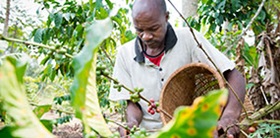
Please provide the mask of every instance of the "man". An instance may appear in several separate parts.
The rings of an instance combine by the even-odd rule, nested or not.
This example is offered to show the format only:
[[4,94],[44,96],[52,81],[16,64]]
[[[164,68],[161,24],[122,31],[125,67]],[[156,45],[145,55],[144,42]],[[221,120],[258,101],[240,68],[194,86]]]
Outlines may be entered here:
[[[197,45],[192,36],[188,28],[173,29],[168,22],[169,14],[166,10],[166,6],[164,0],[136,0],[133,5],[132,15],[134,26],[137,32],[137,38],[121,47],[119,47],[114,70],[113,77],[117,79],[120,83],[132,89],[137,87],[140,88],[144,88],[144,90],[141,94],[148,99],[152,98],[156,101],[158,101],[160,96],[160,92],[165,82],[174,71],[184,65],[194,62],[201,62],[213,66],[209,61],[205,55]],[[129,92],[123,89],[119,92],[112,87],[109,98],[112,100],[127,100],[127,105],[126,114],[127,124],[130,128],[135,125],[151,130],[156,130],[162,128],[162,123],[159,114],[150,115],[147,111],[148,107],[147,103],[141,100],[137,103],[134,103],[129,100]],[[237,93],[240,99],[244,100],[245,92],[245,81],[241,74],[234,68],[234,64],[220,52],[216,49],[200,34],[196,32],[196,36],[198,40],[214,62]],[[241,106],[234,96],[232,92],[230,92],[227,105],[219,121],[217,130],[224,129],[224,130],[230,125],[234,124],[238,118],[241,112]],[[227,132],[228,137],[234,137],[239,131],[237,127],[231,127]],[[128,133],[123,129],[119,129],[122,136],[126,135]]]

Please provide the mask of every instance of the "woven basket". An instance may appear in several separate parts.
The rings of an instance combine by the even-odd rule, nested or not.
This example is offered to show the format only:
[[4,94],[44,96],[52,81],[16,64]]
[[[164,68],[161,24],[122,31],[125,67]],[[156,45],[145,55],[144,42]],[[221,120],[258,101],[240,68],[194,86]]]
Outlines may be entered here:
[[[201,63],[192,63],[184,66],[175,71],[170,77],[167,81],[167,82],[164,86],[161,92],[161,96],[159,101],[160,105],[160,108],[166,111],[169,115],[173,115],[174,110],[179,106],[184,105],[191,105],[195,98],[199,96],[203,95],[212,90],[223,88],[225,87],[225,84],[222,78],[218,72],[209,66],[205,64]],[[161,118],[164,124],[168,123],[171,119],[171,118],[161,112]]]

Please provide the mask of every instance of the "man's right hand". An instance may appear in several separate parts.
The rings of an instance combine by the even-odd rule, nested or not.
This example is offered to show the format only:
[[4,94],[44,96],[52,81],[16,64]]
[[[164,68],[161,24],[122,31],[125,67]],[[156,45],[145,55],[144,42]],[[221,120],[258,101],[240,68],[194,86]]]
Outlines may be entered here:
[[123,138],[128,137],[129,138],[129,134],[128,130],[127,130],[124,128],[120,126],[118,128],[118,132],[120,133],[120,137]]
[[[126,113],[127,127],[130,129],[134,127],[132,126],[134,126],[138,127],[142,120],[143,116],[142,110],[140,109],[140,105],[137,103],[133,103],[133,102],[128,100],[127,103]],[[119,127],[118,130],[120,134],[121,137],[125,138],[129,137],[129,131],[122,127]]]
[[[121,138],[129,138],[130,136],[129,135],[130,133],[128,129],[127,131],[127,129],[120,126],[119,125],[118,130],[120,134]],[[134,122],[128,122],[127,125],[128,128],[131,129],[135,126],[138,126],[138,123]]]

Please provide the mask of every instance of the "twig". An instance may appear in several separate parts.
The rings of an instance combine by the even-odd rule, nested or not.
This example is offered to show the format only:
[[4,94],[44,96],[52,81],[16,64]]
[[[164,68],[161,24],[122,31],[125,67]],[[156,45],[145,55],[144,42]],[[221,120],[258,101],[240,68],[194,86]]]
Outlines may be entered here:
[[255,122],[254,120],[252,124],[267,123],[269,123],[280,124],[280,120],[256,120]]
[[159,110],[165,114],[165,115],[171,119],[172,119],[172,116],[164,110],[162,109]]
[[261,92],[263,96],[267,106],[268,104],[269,106],[269,103],[263,89],[263,86],[260,86]]
[[57,109],[52,109],[62,113],[64,113],[69,115],[73,115],[75,113],[73,112],[68,111]]
[[[264,4],[266,1],[267,0],[262,0],[262,2],[259,7],[256,13],[250,21],[246,27],[239,36],[238,36],[236,41],[238,42],[247,31],[250,27],[256,18],[260,13],[261,9],[263,8]],[[224,54],[225,53],[227,53],[231,48],[232,50],[232,47],[236,44],[234,44],[230,46],[225,50]]]
[[[105,74],[101,71],[101,75],[102,75],[112,81],[114,82],[112,83],[119,84],[119,82],[115,79]],[[144,97],[140,94],[139,93],[139,98],[140,98],[146,102],[150,105],[152,104],[148,99]],[[122,84],[120,86],[131,93],[135,93],[136,92],[127,87]],[[172,119],[172,116],[169,114],[163,109],[159,108],[161,112],[167,116],[171,119]],[[156,108],[158,108],[157,106]]]
[[[53,108],[55,109],[49,109],[52,110],[56,110],[56,111],[70,115],[73,115],[74,113],[74,112],[62,110],[57,108]],[[38,103],[33,102],[29,102],[30,105],[33,106],[37,106],[35,107],[43,106],[38,104]]]
[[[119,84],[119,82],[113,78],[107,75],[105,75],[101,70],[101,75],[102,75],[109,79],[113,81],[114,83]],[[122,84],[120,86],[131,93],[135,93],[135,92],[126,86]],[[150,101],[141,95],[139,93],[139,97],[148,103],[151,104]]]
[[248,138],[250,136],[248,134],[241,129],[240,128],[240,132]]
[[109,55],[103,47],[104,45],[104,41],[100,47],[99,47],[105,55],[109,60],[111,65],[113,66],[114,64],[112,60]]
[[213,65],[218,72],[226,83],[227,85],[233,93],[236,98],[242,107],[246,115],[247,118],[248,116],[248,114],[246,109],[243,104],[243,103],[237,94],[225,78],[216,65],[205,50],[204,49],[197,39],[193,31],[193,29],[192,29],[187,21],[183,16],[177,9],[174,5],[170,0],[168,0],[173,7],[178,13],[180,16],[185,22],[190,29],[190,31],[194,39],[198,46],[203,52],[207,57],[209,60]]
[[55,48],[56,47],[51,47],[51,46],[38,43],[26,41],[18,39],[12,38],[7,37],[0,34],[0,39],[13,42],[22,43],[26,45],[31,45],[40,47],[48,49],[54,51],[58,53],[64,54],[66,56],[70,58],[73,58],[73,56],[69,54],[65,51],[60,50]]
[[109,122],[111,122],[119,126],[120,126],[125,129],[129,131],[131,130],[126,126],[120,123],[110,119],[106,118],[104,119],[107,120]]

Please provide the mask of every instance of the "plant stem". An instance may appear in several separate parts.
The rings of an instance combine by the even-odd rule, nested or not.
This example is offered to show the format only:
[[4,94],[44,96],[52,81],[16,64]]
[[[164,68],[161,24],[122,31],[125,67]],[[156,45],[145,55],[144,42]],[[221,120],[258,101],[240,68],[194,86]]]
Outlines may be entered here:
[[[101,75],[102,75],[112,81],[114,82],[112,83],[119,84],[119,82],[115,79],[107,75],[105,75],[101,70]],[[140,94],[139,93],[139,98],[140,98],[146,102],[150,105],[152,104],[148,99],[144,97]],[[120,86],[125,89],[131,93],[136,93],[136,92],[127,87],[122,84]],[[172,119],[172,116],[169,114],[163,109],[159,108],[162,113],[163,113],[171,119]],[[157,106],[156,108],[158,108]]]
[[280,120],[257,120],[253,122],[253,124],[257,123],[255,124],[264,123],[269,123],[280,124]]
[[[249,126],[255,123],[268,122],[272,123],[276,123],[280,124],[280,121],[278,120],[257,120],[264,116],[270,113],[280,109],[280,101],[277,101],[277,102],[271,105],[268,105],[263,108],[262,108],[253,114],[248,118],[243,119],[239,125],[241,129],[243,129],[247,126]],[[258,121],[255,121],[256,120]]]
[[26,45],[30,45],[37,46],[39,47],[48,49],[54,51],[58,53],[64,54],[66,56],[70,58],[73,58],[73,56],[69,54],[65,51],[54,48],[56,47],[51,47],[51,46],[38,43],[34,42],[26,41],[18,39],[6,37],[7,36],[0,35],[0,39],[13,42],[22,43]]
[[204,49],[201,44],[196,37],[193,31],[193,29],[192,29],[187,21],[183,16],[177,9],[174,5],[170,0],[168,0],[173,7],[184,21],[190,29],[190,31],[194,39],[198,46],[203,52],[207,57],[209,60],[213,65],[218,72],[226,83],[229,88],[234,94],[234,95],[242,107],[246,115],[246,118],[248,118],[248,114],[246,109],[243,104],[243,103],[237,94],[225,78],[223,74],[220,71],[216,65],[205,50]]
[[104,41],[100,47],[99,47],[105,55],[109,60],[111,65],[113,66],[114,64],[108,53],[106,51],[103,46],[104,46],[105,42]]
[[249,137],[249,135],[241,129],[240,128],[240,132],[247,137]]
[[126,126],[120,123],[113,120],[111,120],[107,118],[104,119],[107,120],[109,122],[115,123],[116,125],[120,126],[129,131],[131,130]]

